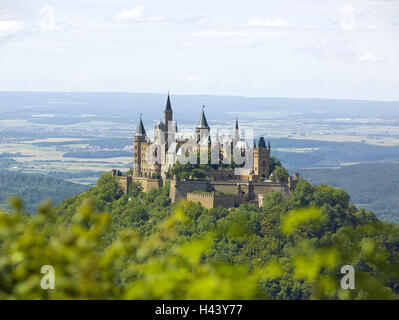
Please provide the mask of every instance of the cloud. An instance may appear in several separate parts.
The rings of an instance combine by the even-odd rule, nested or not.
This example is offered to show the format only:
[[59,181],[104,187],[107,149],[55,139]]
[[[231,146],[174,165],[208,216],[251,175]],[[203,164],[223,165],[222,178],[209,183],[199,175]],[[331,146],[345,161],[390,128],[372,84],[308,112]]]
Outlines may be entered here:
[[366,54],[359,55],[357,58],[358,61],[363,62],[379,62],[384,61],[384,58],[380,57],[370,53],[366,53]]
[[112,20],[117,21],[143,21],[147,19],[148,19],[148,17],[144,18],[143,16],[143,12],[144,8],[142,7],[143,6],[139,7],[132,9],[121,11],[115,14],[112,18]]
[[193,36],[197,36],[202,37],[200,36],[209,37],[245,37],[252,36],[252,34],[251,33],[241,32],[220,31],[205,31],[203,32],[198,32],[188,33],[188,35]]
[[0,41],[3,42],[22,38],[28,35],[58,31],[64,29],[67,25],[64,23],[60,23],[56,21],[55,11],[53,7],[47,6],[43,6],[33,15],[28,15],[22,10],[8,10],[4,9],[0,10]]
[[289,27],[290,25],[287,21],[281,18],[275,19],[276,20],[270,19],[264,20],[256,18],[252,19],[248,22],[248,25],[253,26],[273,27]]
[[294,53],[303,54],[311,54],[320,59],[336,59],[341,60],[347,62],[352,62],[356,61],[361,62],[382,62],[386,60],[372,53],[361,53],[353,44],[347,37],[343,37],[341,33],[341,36],[325,39],[307,46],[298,47],[294,49]]
[[25,27],[24,23],[20,21],[16,20],[2,20],[4,21],[0,21],[0,42],[3,42],[7,40],[13,39],[19,36],[23,31]]
[[209,18],[204,16],[186,16],[182,15],[178,16],[149,15],[144,12],[144,6],[140,6],[138,7],[118,12],[111,17],[111,20],[119,22],[142,22],[140,23],[149,22],[168,22],[186,24],[201,24],[209,20]]
[[0,33],[9,34],[15,33],[19,31],[24,27],[23,23],[15,20],[7,20],[5,21],[0,21]]
[[331,58],[345,60],[352,59],[358,55],[357,51],[352,48],[349,39],[341,37],[335,37],[331,38],[327,38],[307,46],[298,47],[294,49],[294,53],[305,54],[311,54],[320,59],[327,59]]
[[186,76],[182,79],[184,80],[189,81],[195,81],[200,80],[200,77],[199,76],[189,75],[190,76]]

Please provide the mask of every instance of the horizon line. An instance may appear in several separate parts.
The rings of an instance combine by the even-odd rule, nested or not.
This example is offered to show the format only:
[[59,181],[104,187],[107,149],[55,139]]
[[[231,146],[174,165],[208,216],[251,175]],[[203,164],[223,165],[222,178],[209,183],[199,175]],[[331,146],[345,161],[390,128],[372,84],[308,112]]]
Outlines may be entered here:
[[[232,97],[252,99],[281,99],[304,100],[322,100],[345,101],[351,101],[374,102],[395,103],[399,103],[399,100],[384,100],[352,98],[331,98],[309,97],[304,98],[302,97],[264,96],[256,96],[234,95],[230,95],[222,94],[224,95],[202,93],[194,94],[173,94],[172,92],[171,97],[176,96],[198,96],[221,97]],[[121,91],[77,91],[73,90],[69,91],[53,91],[31,90],[0,90],[0,93],[35,93],[66,94],[70,93],[71,94],[75,93],[84,94],[125,94],[148,95],[163,95],[167,96],[169,93],[149,92],[143,92]]]

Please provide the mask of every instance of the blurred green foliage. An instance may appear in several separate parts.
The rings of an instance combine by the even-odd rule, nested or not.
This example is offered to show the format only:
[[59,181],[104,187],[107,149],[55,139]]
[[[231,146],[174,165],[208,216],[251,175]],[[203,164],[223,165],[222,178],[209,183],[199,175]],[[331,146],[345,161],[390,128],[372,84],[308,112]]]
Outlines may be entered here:
[[[139,184],[132,184],[127,195],[123,195],[111,175],[107,173],[100,178],[96,186],[85,193],[65,200],[55,209],[48,203],[43,203],[34,216],[27,215],[20,200],[12,199],[13,212],[0,213],[0,299],[397,299],[399,291],[399,226],[381,222],[371,213],[349,204],[349,197],[345,191],[325,186],[313,186],[301,179],[293,193],[288,198],[279,193],[265,195],[263,210],[249,203],[231,211],[221,208],[206,210],[196,203],[184,202],[170,206],[167,187],[144,194]],[[343,290],[340,286],[342,265],[353,265],[356,273],[355,290]],[[40,285],[42,265],[52,265],[55,270],[55,290],[42,290]]]

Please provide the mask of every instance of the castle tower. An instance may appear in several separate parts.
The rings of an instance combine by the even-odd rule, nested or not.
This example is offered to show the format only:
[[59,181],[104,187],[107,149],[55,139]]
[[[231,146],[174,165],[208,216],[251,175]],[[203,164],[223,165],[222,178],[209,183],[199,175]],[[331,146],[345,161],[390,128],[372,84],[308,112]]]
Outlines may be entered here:
[[233,145],[234,147],[240,139],[239,129],[238,122],[238,118],[237,116],[234,130]]
[[133,139],[134,144],[133,163],[133,177],[137,177],[141,175],[141,168],[142,158],[143,160],[144,156],[142,153],[142,145],[146,140],[146,133],[142,120],[142,116],[140,113],[140,118],[139,123],[137,127],[135,135]]
[[210,128],[207,122],[206,117],[204,112],[205,106],[202,107],[202,112],[200,120],[196,128],[196,141],[199,142],[201,138],[208,137],[209,137],[210,129]]
[[253,155],[254,167],[254,174],[259,176],[257,177],[261,178],[268,178],[269,174],[270,162],[270,145],[269,143],[269,148],[267,147],[263,136],[261,136],[259,140],[257,148],[255,142],[254,143]]
[[168,131],[168,126],[169,122],[173,120],[173,111],[171,105],[170,96],[168,92],[168,94],[166,106],[164,112],[164,122],[166,130],[167,133]]

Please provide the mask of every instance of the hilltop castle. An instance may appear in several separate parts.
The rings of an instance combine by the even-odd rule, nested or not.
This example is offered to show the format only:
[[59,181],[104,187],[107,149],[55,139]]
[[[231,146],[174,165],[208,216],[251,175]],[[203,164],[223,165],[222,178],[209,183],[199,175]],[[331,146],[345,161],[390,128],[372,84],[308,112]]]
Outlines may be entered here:
[[[231,136],[218,137],[218,131],[215,136],[211,137],[211,130],[206,118],[204,107],[201,114],[200,119],[191,137],[181,136],[178,131],[176,122],[173,118],[172,104],[168,93],[164,116],[164,120],[156,124],[152,140],[147,134],[141,116],[133,139],[133,170],[131,175],[123,175],[117,170],[112,171],[122,189],[126,194],[132,181],[141,182],[144,192],[161,187],[167,178],[171,178],[170,187],[170,196],[172,204],[181,199],[202,203],[205,208],[213,208],[220,205],[227,208],[239,206],[243,202],[254,202],[261,206],[263,205],[263,195],[275,191],[288,194],[295,184],[298,176],[288,177],[286,181],[275,181],[271,179],[273,174],[270,170],[270,143],[266,144],[264,137],[259,138],[258,143],[254,140],[253,145],[249,146],[241,137],[237,118]],[[190,158],[189,164],[185,166],[185,170],[192,167],[193,171],[179,174],[178,168],[182,168],[181,162]]]

